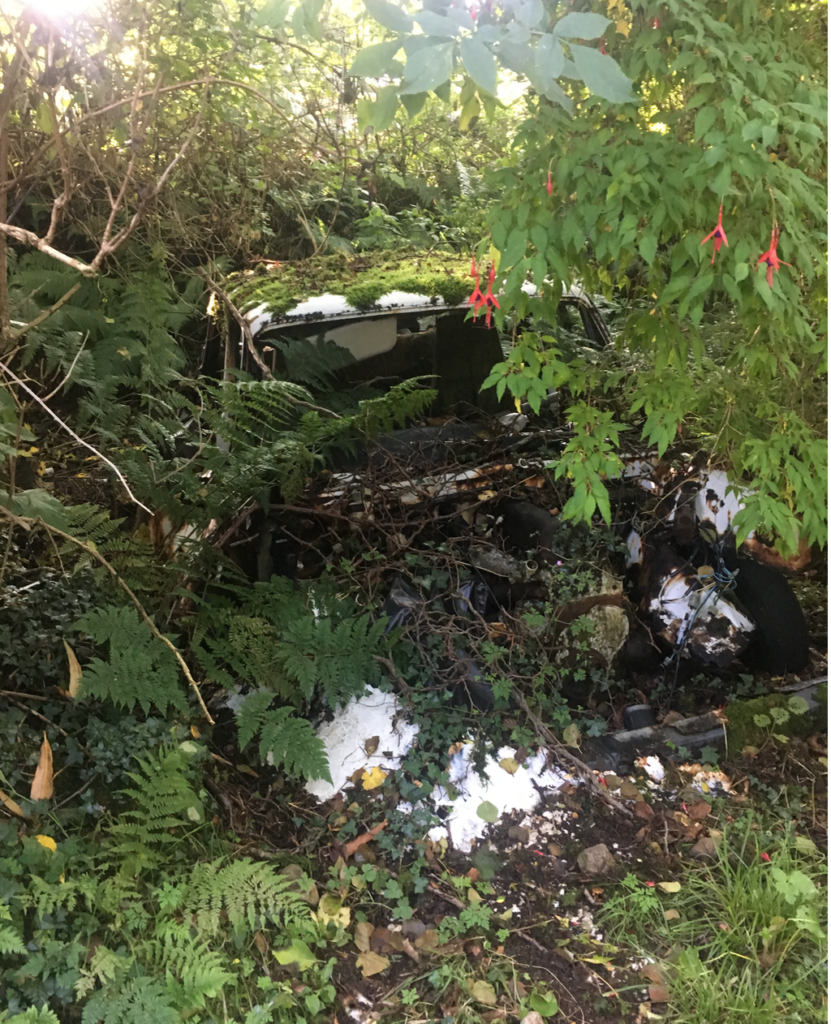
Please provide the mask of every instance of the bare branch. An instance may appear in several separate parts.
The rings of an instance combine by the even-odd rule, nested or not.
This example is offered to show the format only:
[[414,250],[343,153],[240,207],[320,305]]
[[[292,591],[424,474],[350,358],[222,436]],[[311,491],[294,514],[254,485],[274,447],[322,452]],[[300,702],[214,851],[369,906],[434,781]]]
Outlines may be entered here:
[[[204,271],[196,271],[199,275],[225,304],[231,314],[240,326],[246,346],[256,364],[266,378],[270,380],[274,379],[272,372],[265,363],[256,348],[250,326],[248,322],[227,293]],[[328,416],[335,419],[343,418],[331,410],[288,396],[288,400],[297,407],[302,407]]]
[[97,273],[97,269],[56,249],[32,232],[6,223],[0,223],[0,233],[11,237],[42,252],[71,267],[87,277],[94,277]]
[[17,340],[31,329],[38,326],[52,315],[76,294],[81,287],[82,282],[78,282],[51,306],[41,312],[37,318],[10,333],[13,340]]
[[7,365],[0,361],[0,370],[22,389],[63,429],[78,443],[89,450],[113,470],[132,501],[152,516],[153,512],[134,495],[129,485],[118,467],[98,450],[80,437],[61,419],[51,409],[41,398],[18,377],[14,373]]
[[195,692],[200,706],[205,717],[210,724],[215,724],[202,697],[200,689],[181,653],[169,639],[161,633],[136,596],[109,561],[93,546],[68,533],[46,523],[42,520],[16,516],[8,510],[0,506],[0,514],[27,530],[36,525],[41,525],[51,534],[59,536],[83,550],[102,565],[131,600],[143,621],[147,624],[154,636],[171,650],[188,682]]

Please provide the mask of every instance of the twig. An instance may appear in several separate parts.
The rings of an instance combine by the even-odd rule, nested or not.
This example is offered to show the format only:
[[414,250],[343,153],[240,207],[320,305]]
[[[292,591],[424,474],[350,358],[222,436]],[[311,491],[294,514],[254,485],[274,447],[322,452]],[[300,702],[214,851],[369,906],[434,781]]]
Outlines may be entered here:
[[6,223],[0,223],[0,232],[10,236],[15,239],[34,248],[71,267],[87,277],[95,277],[98,269],[67,255],[53,247],[31,231]]
[[195,693],[206,720],[211,724],[215,724],[202,697],[199,687],[182,655],[173,643],[161,633],[136,596],[117,571],[95,547],[89,545],[75,536],[43,522],[43,520],[17,516],[0,505],[0,514],[29,530],[33,526],[42,525],[49,533],[59,536],[82,549],[102,565],[131,600],[143,621],[147,624],[154,636],[171,650],[186,678]]
[[[51,306],[41,312],[35,319],[18,329],[11,332],[11,336],[12,340],[16,340],[33,328],[38,326],[51,316],[76,294],[81,287],[82,282],[78,282]],[[71,368],[74,368],[75,362],[74,360]],[[54,392],[46,398],[51,398]]]
[[[240,327],[247,348],[254,361],[266,379],[271,380],[275,379],[272,373],[256,350],[250,325],[228,294],[204,271],[196,271],[199,275],[225,304],[229,311]],[[290,396],[286,396],[292,405],[323,414],[335,419],[343,418],[333,411]]]
[[132,501],[152,516],[153,512],[134,495],[129,485],[118,467],[93,446],[81,438],[59,417],[49,407],[46,402],[42,399],[18,377],[14,373],[6,364],[0,361],[0,370],[25,391],[28,395],[78,443],[90,451],[113,470]]
[[[70,380],[72,373],[78,360],[84,349],[89,336],[89,332],[87,332],[79,348],[72,361],[72,362],[63,379],[43,400],[47,402]],[[60,301],[65,301],[66,297]]]
[[412,691],[409,686],[398,673],[392,660],[380,655],[374,655],[374,660],[386,668],[391,678],[407,697],[412,696]]
[[556,752],[559,757],[569,762],[577,771],[592,791],[603,800],[606,804],[631,820],[634,816],[630,810],[601,786],[591,769],[582,761],[570,752],[566,747],[531,710],[523,695],[515,689],[512,695],[533,725],[539,738]]

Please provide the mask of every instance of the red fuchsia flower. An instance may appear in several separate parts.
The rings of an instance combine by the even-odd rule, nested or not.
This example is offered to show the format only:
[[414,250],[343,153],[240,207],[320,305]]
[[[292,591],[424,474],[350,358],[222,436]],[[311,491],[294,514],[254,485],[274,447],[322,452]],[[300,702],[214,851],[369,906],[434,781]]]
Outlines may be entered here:
[[500,309],[499,303],[492,291],[492,286],[495,279],[495,266],[491,263],[488,279],[488,286],[487,291],[484,297],[484,301],[487,307],[486,318],[486,326],[490,327],[493,308]]
[[659,21],[656,17],[653,22],[653,29],[658,29],[659,27]]
[[778,272],[781,265],[791,266],[790,264],[779,259],[777,252],[777,247],[780,233],[778,227],[772,227],[770,246],[768,250],[761,254],[757,261],[757,265],[763,262],[767,264],[766,279],[768,284],[772,289],[773,283],[773,274],[774,270]]
[[546,187],[549,197],[553,192],[553,187],[551,170],[549,168],[548,173]]
[[470,276],[476,281],[474,290],[467,300],[469,304],[473,305],[474,321],[477,317],[481,306],[487,306],[487,301],[480,288],[479,274],[475,264],[475,257],[472,261]]
[[760,855],[761,859],[766,862],[770,862],[771,860],[770,855],[765,852],[761,852]]
[[717,224],[713,231],[702,240],[701,245],[705,244],[712,239],[714,241],[711,265],[714,263],[716,254],[718,253],[722,245],[729,247],[729,243],[722,223],[723,203],[719,210]]
[[599,51],[602,54],[606,55],[607,53],[606,49],[605,48],[605,38],[602,38],[600,42]]
[[656,885],[657,884],[653,881],[644,881],[644,885],[648,887],[655,887]]

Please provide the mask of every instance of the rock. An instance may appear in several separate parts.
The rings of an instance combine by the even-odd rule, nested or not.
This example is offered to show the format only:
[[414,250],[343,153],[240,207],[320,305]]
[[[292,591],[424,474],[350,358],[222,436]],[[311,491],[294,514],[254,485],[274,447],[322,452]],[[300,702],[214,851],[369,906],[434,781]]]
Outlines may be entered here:
[[691,849],[689,854],[691,858],[700,859],[715,859],[717,852],[717,844],[711,837],[701,837]]
[[633,783],[626,781],[621,783],[619,790],[620,796],[627,799],[641,800],[641,793],[637,786]]
[[539,1012],[535,1011],[530,1011],[522,1020],[519,1024],[544,1024],[543,1018]]
[[530,832],[527,828],[517,825],[509,827],[508,834],[509,837],[521,843],[527,843],[530,838]]
[[615,868],[616,862],[611,852],[605,844],[598,844],[585,850],[577,858],[578,867],[585,874],[597,875],[607,873]]

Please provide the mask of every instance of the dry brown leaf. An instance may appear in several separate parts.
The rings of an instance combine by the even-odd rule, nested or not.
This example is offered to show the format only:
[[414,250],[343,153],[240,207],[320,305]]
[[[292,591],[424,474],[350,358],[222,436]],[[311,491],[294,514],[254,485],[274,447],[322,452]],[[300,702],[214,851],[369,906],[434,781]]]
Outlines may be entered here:
[[419,961],[419,954],[409,939],[403,937],[402,946],[402,951],[418,964]]
[[392,934],[387,927],[376,927],[371,936],[370,947],[372,951],[378,953],[391,951],[393,947],[390,942]]
[[10,797],[6,795],[3,791],[0,791],[0,802],[13,814],[23,819],[28,819],[28,817],[23,811],[19,804]]
[[466,874],[466,876],[471,882],[475,882],[479,880],[480,876],[479,870],[475,867],[471,867]]
[[708,816],[711,810],[711,805],[705,801],[701,801],[687,808],[687,813],[690,819],[697,821],[702,820]]
[[365,953],[370,952],[370,941],[375,927],[369,922],[359,922],[355,925],[354,938],[354,942],[360,952]]
[[386,819],[369,831],[357,837],[353,840],[343,846],[343,857],[347,858],[353,855],[360,847],[368,842],[382,830],[388,824]]
[[414,944],[417,949],[424,949],[428,950],[435,949],[438,945],[438,938],[439,934],[437,930],[433,929],[428,929],[416,938]]
[[379,741],[379,736],[374,736],[364,741],[364,748],[367,755],[372,756],[378,748],[380,740]]
[[666,921],[676,920],[680,920],[681,915],[677,909],[669,909],[664,912],[664,916]]
[[649,998],[652,1003],[667,1003],[669,1000],[669,994],[667,986],[651,985],[648,990]]
[[360,954],[356,959],[356,966],[360,968],[364,978],[367,978],[384,971],[389,967],[390,963],[388,958],[372,952],[366,952]]
[[642,819],[648,820],[654,817],[654,810],[649,804],[644,801],[639,801],[635,804],[634,811],[634,815]]
[[269,946],[268,941],[264,934],[258,931],[254,936],[254,941],[257,948],[261,954],[265,956],[267,954]]
[[649,981],[656,985],[662,986],[666,984],[666,979],[663,973],[657,964],[646,963],[640,973]]
[[258,773],[250,766],[246,764],[238,764],[235,766],[237,771],[255,778],[259,779]]
[[82,676],[81,668],[76,656],[72,648],[64,637],[63,641],[69,664],[69,678],[68,693],[73,699],[77,697]]
[[44,738],[41,746],[39,760],[31,787],[30,796],[32,800],[50,799],[53,795],[54,789],[52,750],[44,731]]

